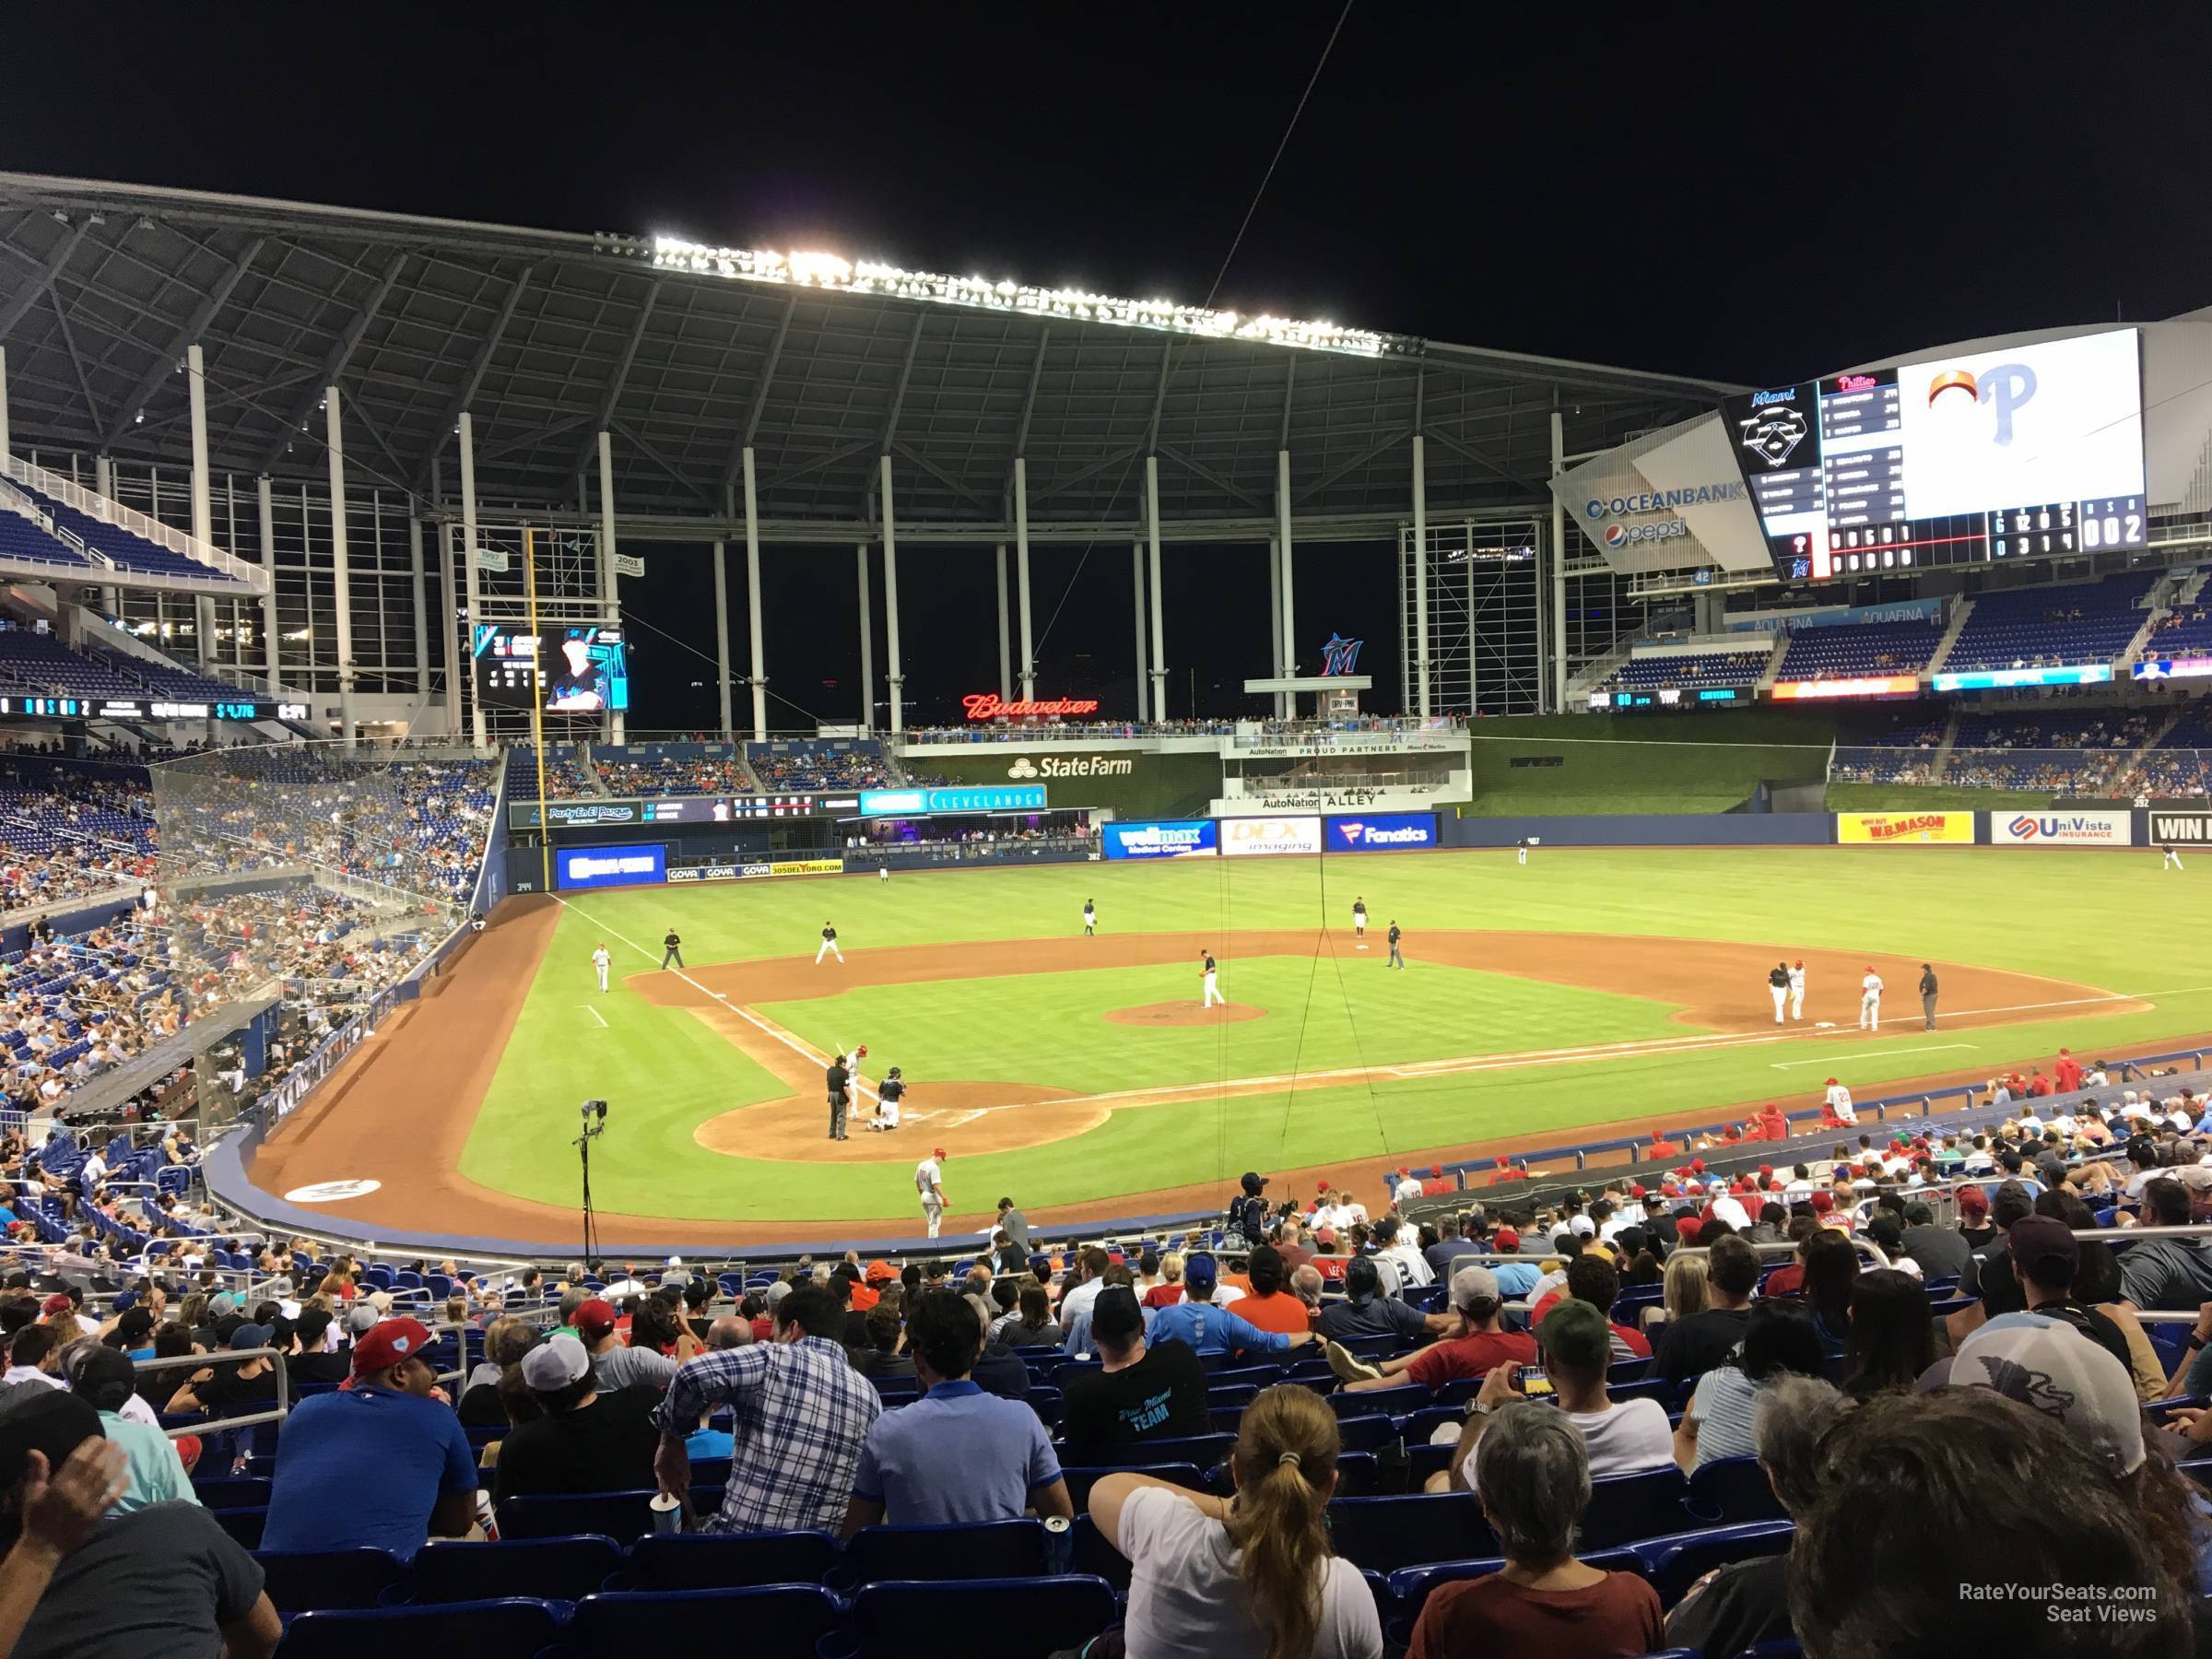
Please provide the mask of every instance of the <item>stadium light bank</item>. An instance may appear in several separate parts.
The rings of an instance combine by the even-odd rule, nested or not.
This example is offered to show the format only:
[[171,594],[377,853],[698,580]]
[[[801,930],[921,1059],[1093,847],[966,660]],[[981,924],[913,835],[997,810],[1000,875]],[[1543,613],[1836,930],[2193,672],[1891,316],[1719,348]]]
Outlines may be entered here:
[[661,234],[652,241],[654,267],[777,286],[817,288],[828,291],[914,300],[1041,317],[1140,328],[1205,338],[1240,340],[1368,358],[1422,355],[1426,346],[1418,338],[1262,314],[1253,317],[1163,300],[1140,300],[1097,294],[1078,289],[1041,288],[980,276],[956,276],[920,272],[826,253],[718,248]]

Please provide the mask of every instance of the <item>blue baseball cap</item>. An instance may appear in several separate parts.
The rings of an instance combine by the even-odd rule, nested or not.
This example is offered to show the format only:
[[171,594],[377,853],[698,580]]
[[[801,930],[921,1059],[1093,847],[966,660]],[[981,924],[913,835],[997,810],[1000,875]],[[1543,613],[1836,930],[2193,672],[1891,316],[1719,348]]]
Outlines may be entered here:
[[1183,1277],[1186,1285],[1203,1285],[1210,1287],[1218,1282],[1218,1263],[1211,1253],[1199,1253],[1186,1258],[1183,1268]]

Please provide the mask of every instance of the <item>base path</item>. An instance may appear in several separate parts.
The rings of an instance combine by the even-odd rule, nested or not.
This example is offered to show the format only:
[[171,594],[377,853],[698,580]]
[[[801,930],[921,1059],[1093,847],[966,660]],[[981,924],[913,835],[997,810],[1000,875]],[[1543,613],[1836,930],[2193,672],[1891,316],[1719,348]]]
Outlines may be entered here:
[[[1124,935],[852,950],[842,965],[804,956],[627,976],[627,984],[658,1004],[688,1008],[786,1084],[790,1095],[710,1119],[696,1135],[706,1148],[756,1159],[912,1163],[919,1145],[946,1145],[956,1158],[1041,1145],[1085,1133],[1113,1112],[1279,1089],[1287,1076],[1080,1096],[1018,1079],[916,1082],[895,1135],[872,1132],[873,1090],[856,1090],[845,1141],[829,1141],[819,1054],[747,1006],[858,986],[1181,963],[1194,970],[1202,948],[1214,948],[1233,988],[1238,959],[1327,954],[1382,971],[1373,951],[1358,952],[1349,935],[1290,930],[1257,933]],[[319,1207],[335,1224],[562,1241],[574,1233],[574,1212],[491,1191],[459,1175],[459,1157],[559,917],[555,901],[528,896],[509,901],[453,969],[393,1019],[257,1152],[251,1177],[271,1193],[335,1178],[381,1181],[375,1194]],[[1680,1037],[1375,1065],[1355,1073],[1300,1075],[1301,1088],[1751,1046],[1786,1056],[1799,1037],[1852,1038],[1859,978],[1870,962],[1892,988],[1883,1031],[1866,1041],[1891,1045],[1919,1030],[1918,959],[1815,951],[1783,944],[1470,931],[1408,935],[1409,972],[1435,963],[1677,1003]],[[1945,1030],[1994,1027],[2076,1014],[2139,1012],[2154,1005],[2053,979],[1938,962]],[[827,1241],[912,1227],[911,1215],[867,1222],[672,1220],[608,1211],[600,1219],[609,1238],[668,1241],[671,1249]],[[1228,1189],[1212,1182],[1128,1194],[1031,1213],[1045,1224],[1217,1206]],[[1648,1131],[1658,1119],[1486,1135],[1478,1145],[1392,1151],[1392,1159],[1416,1165]],[[1803,958],[1808,970],[1807,1020],[1775,1027],[1763,977],[1776,960]],[[1204,1025],[1263,1017],[1255,1007],[1201,1010],[1191,1001],[1100,1012],[1117,1023]],[[1373,1204],[1371,1158],[1357,1167],[1281,1171],[1273,1192],[1293,1194],[1326,1174]],[[1969,1080],[1952,1072],[1865,1087],[1862,1093],[1890,1092]],[[1774,1074],[1790,1105],[1806,1098],[1786,1069]],[[947,1217],[947,1235],[989,1220]]]

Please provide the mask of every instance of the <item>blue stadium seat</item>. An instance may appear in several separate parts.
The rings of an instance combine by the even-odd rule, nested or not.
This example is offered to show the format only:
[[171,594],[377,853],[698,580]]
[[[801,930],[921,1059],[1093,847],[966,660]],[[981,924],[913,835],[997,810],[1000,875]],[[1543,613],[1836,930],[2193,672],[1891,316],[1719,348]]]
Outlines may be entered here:
[[1688,1477],[1687,1503],[1691,1517],[1712,1525],[1788,1518],[1756,1455],[1744,1456],[1714,1459],[1700,1465]]
[[553,1608],[541,1600],[509,1598],[467,1603],[341,1611],[307,1611],[289,1622],[279,1650],[285,1659],[389,1659],[396,1652],[434,1652],[481,1659],[533,1659],[557,1641],[561,1625]]
[[1091,1488],[1101,1478],[1110,1474],[1125,1472],[1141,1474],[1195,1491],[1208,1490],[1205,1474],[1194,1465],[1184,1464],[1141,1465],[1129,1469],[1062,1465],[1062,1474],[1076,1511],[1079,1515],[1087,1510]]
[[1404,1416],[1435,1404],[1435,1396],[1424,1386],[1409,1385],[1386,1389],[1354,1393],[1341,1392],[1329,1395],[1329,1403],[1339,1418],[1376,1415],[1392,1417]]
[[1580,1541],[1590,1548],[1606,1548],[1679,1530],[1688,1517],[1683,1507],[1688,1484],[1680,1470],[1671,1465],[1659,1469],[1593,1481],[1593,1498],[1584,1514],[1579,1535]]
[[641,1591],[671,1591],[820,1582],[839,1559],[837,1539],[821,1531],[790,1533],[650,1535],[636,1541],[620,1572],[623,1587]]
[[194,1492],[204,1507],[213,1511],[267,1507],[273,1484],[269,1479],[245,1477],[207,1477],[195,1478],[193,1483]]
[[1672,1608],[1700,1577],[1714,1569],[1745,1560],[1784,1553],[1790,1547],[1794,1528],[1788,1520],[1766,1521],[1643,1539],[1634,1548],[1665,1607]]
[[1132,1576],[1130,1563],[1100,1531],[1088,1512],[1078,1512],[1071,1529],[1069,1571],[1102,1578],[1120,1594],[1126,1594]]
[[813,1659],[818,1643],[833,1630],[840,1616],[836,1597],[817,1585],[784,1585],[595,1594],[578,1601],[568,1632],[568,1648],[578,1655],[606,1655],[629,1651],[643,1643],[706,1653],[742,1652],[751,1659]]
[[1394,1420],[1386,1416],[1364,1415],[1342,1419],[1338,1425],[1341,1442],[1347,1453],[1373,1453],[1401,1438]]
[[[822,1659],[850,1659],[862,1654],[896,1653],[902,1659],[970,1659],[983,1647],[996,1659],[1041,1659],[1061,1649],[1078,1648],[1112,1626],[1118,1616],[1113,1591],[1104,1580],[1084,1574],[969,1582],[870,1584],[854,1598],[851,1634],[823,1644]],[[978,1631],[976,1617],[987,1609],[988,1635]]]
[[[1474,1559],[1443,1561],[1401,1569],[1389,1573],[1387,1583],[1391,1604],[1404,1630],[1392,1638],[1401,1646],[1405,1643],[1429,1596],[1438,1588],[1450,1583],[1489,1576],[1502,1570],[1507,1563],[1501,1556]],[[1645,1563],[1637,1551],[1624,1548],[1577,1553],[1585,1564],[1600,1571],[1626,1571],[1644,1576]]]
[[355,1609],[376,1607],[383,1593],[402,1581],[408,1569],[387,1551],[362,1547],[331,1551],[267,1551],[254,1554],[265,1573],[265,1589],[279,1613],[291,1614],[315,1609]]
[[570,1601],[594,1589],[621,1566],[622,1551],[614,1539],[604,1535],[585,1535],[576,1536],[492,1542],[433,1540],[415,1556],[406,1582],[393,1585],[381,1598],[384,1606],[446,1604],[512,1596]]
[[1326,1508],[1335,1551],[1358,1566],[1387,1572],[1414,1561],[1488,1558],[1498,1553],[1498,1544],[1471,1493],[1334,1500]]
[[1064,1446],[1059,1449],[1063,1465],[1072,1461],[1083,1466],[1101,1468],[1137,1467],[1157,1463],[1192,1464],[1203,1470],[1209,1470],[1225,1461],[1234,1449],[1235,1436],[1225,1432],[1202,1437],[1163,1438],[1101,1447]]
[[830,1582],[841,1589],[893,1581],[933,1581],[977,1576],[998,1578],[1044,1573],[1047,1569],[1045,1529],[1041,1520],[1027,1518],[968,1524],[864,1527],[853,1535]]
[[[540,1538],[591,1535],[606,1535],[626,1544],[653,1532],[651,1503],[655,1494],[651,1488],[625,1492],[514,1497],[499,1505],[499,1526],[503,1538]],[[694,1508],[700,1512],[699,1488],[693,1488]]]

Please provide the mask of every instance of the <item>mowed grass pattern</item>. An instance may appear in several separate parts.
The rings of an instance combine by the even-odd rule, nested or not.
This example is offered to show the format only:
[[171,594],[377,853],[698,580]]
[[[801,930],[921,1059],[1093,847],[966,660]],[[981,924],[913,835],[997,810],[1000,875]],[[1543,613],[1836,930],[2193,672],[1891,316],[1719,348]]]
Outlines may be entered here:
[[[1871,1045],[1848,1037],[1426,1078],[1387,1078],[1122,1112],[1085,1135],[1023,1152],[954,1158],[947,1174],[955,1206],[986,1207],[1003,1191],[1038,1206],[1233,1177],[1243,1168],[1322,1163],[1663,1113],[1704,1118],[1731,1103],[1813,1087],[1833,1063],[1865,1098],[1888,1079],[2036,1057],[2064,1043],[2085,1054],[2151,1047],[2158,1039],[2212,1029],[2212,969],[2172,941],[2198,873],[2161,874],[2157,854],[1931,848],[1537,852],[1525,868],[1495,853],[971,870],[574,895],[464,1157],[464,1171],[488,1186],[553,1203],[573,1202],[575,1103],[593,1094],[614,1101],[609,1133],[594,1151],[594,1194],[606,1209],[679,1218],[909,1221],[914,1214],[908,1161],[838,1169],[709,1154],[691,1136],[707,1117],[782,1092],[768,1076],[689,1012],[649,1006],[620,977],[656,967],[660,934],[677,925],[691,964],[812,954],[823,921],[834,921],[847,948],[1077,935],[1084,899],[1098,901],[1102,932],[1212,932],[1228,994],[1268,1010],[1266,1019],[1211,1030],[1109,1025],[1105,1009],[1195,995],[1194,975],[1179,966],[851,990],[764,1006],[764,1012],[814,1043],[863,1041],[917,1077],[1037,1083],[1083,1092],[1679,1034],[1663,982],[1641,1000],[1420,963],[1425,926],[1702,937],[1818,948],[1884,950],[2040,973],[2157,1000],[2157,1011],[2121,1017],[2062,1008],[2031,1024],[1942,1037],[1965,1047],[1922,1053],[1916,1020]],[[1237,957],[1239,932],[1329,924],[1346,929],[1354,896],[1365,897],[1378,930],[1394,916],[1406,928],[1411,971],[1347,963],[1341,990],[1330,963]],[[616,993],[591,994],[588,954],[602,935],[616,950]]]

